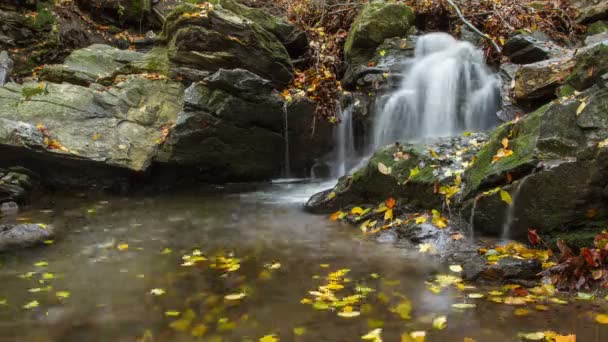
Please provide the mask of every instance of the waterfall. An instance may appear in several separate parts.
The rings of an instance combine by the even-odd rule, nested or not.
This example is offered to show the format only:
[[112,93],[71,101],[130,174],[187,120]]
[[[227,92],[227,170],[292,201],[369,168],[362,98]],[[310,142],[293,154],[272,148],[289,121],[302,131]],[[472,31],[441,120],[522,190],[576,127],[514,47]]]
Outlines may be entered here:
[[431,137],[453,136],[465,130],[476,131],[488,129],[496,123],[496,112],[500,105],[500,79],[489,71],[486,65],[481,51],[468,42],[462,42],[445,33],[432,33],[420,37],[417,41],[415,57],[405,63],[404,78],[398,90],[388,96],[380,107],[380,111],[375,123],[372,141],[374,148],[403,139],[413,140]]
[[13,62],[9,57],[6,51],[2,51],[1,53],[0,51],[0,86],[4,86],[9,80],[11,70],[12,72]]
[[525,182],[531,175],[528,175],[523,178],[516,184],[513,192],[511,196],[511,202],[508,207],[505,219],[503,224],[501,238],[504,241],[508,241],[510,238],[510,233],[515,217],[515,212],[517,199]]
[[288,103],[289,102],[285,101],[283,106],[284,126],[284,138],[285,144],[284,148],[285,152],[284,153],[284,177],[289,179],[290,175],[290,162],[289,139],[289,134],[288,111]]
[[339,106],[339,122],[336,129],[334,131],[334,144],[336,152],[335,158],[331,172],[332,177],[336,178],[343,176],[354,166],[355,160],[354,135],[353,130],[353,122],[352,118],[353,110],[353,105],[349,105],[343,110]]

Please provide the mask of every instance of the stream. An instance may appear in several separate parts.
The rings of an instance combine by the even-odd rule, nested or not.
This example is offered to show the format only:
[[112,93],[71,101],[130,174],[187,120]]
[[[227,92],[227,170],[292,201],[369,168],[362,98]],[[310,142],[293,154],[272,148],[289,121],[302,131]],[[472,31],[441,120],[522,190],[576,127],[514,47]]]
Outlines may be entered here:
[[[425,283],[436,275],[451,273],[428,257],[395,244],[381,244],[348,225],[305,213],[301,207],[308,197],[329,184],[297,181],[252,185],[232,185],[186,192],[126,197],[55,196],[52,208],[34,208],[21,213],[20,220],[52,224],[60,232],[55,240],[41,247],[0,255],[0,341],[246,341],[257,341],[264,336],[274,335],[282,341],[356,341],[373,329],[382,328],[383,341],[399,341],[403,333],[426,331],[426,341],[462,341],[466,336],[478,341],[518,341],[517,333],[553,330],[563,334],[576,334],[579,341],[608,341],[608,328],[595,323],[592,313],[607,311],[604,298],[592,302],[574,301],[567,305],[550,305],[547,311],[537,311],[532,304],[528,315],[514,316],[516,307],[468,297],[454,287],[445,288],[439,295],[429,291]],[[341,317],[331,310],[320,310],[300,301],[323,284],[327,274],[343,269],[344,293],[352,293],[354,288],[367,288],[369,293],[352,307],[361,314],[351,318]],[[411,302],[411,318],[405,319],[394,308],[405,302]],[[447,316],[447,327],[441,330],[433,329],[433,319],[440,315]],[[474,309],[454,309],[452,303],[477,303]],[[484,293],[492,289],[481,287],[474,291]]]

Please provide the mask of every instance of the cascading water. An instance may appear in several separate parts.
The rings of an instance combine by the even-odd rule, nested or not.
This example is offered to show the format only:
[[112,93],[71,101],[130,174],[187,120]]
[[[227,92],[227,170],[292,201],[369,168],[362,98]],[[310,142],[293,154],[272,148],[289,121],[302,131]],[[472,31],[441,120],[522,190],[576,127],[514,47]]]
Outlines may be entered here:
[[515,188],[511,196],[512,198],[511,202],[508,207],[505,219],[503,224],[501,238],[504,241],[508,241],[511,236],[510,232],[515,219],[515,215],[516,203],[520,193],[523,186],[526,181],[531,175],[527,175],[520,180],[515,186]]
[[334,146],[336,146],[335,160],[331,172],[333,177],[335,178],[343,176],[353,167],[356,162],[355,159],[353,124],[352,116],[353,112],[353,105],[349,105],[344,109],[339,109],[340,120],[334,132]]
[[284,102],[283,108],[284,124],[284,139],[285,143],[284,150],[285,148],[284,161],[284,177],[289,178],[291,174],[290,160],[289,141],[289,127],[288,112],[287,108],[288,102]]
[[478,131],[488,129],[496,123],[496,113],[500,104],[500,79],[491,72],[485,64],[482,52],[469,43],[460,41],[445,33],[431,33],[418,38],[414,58],[405,65],[404,78],[398,90],[389,96],[382,105],[375,123],[372,142],[374,149],[386,144],[401,140],[416,140],[433,137],[453,136],[465,130]]
[[1,53],[0,51],[0,86],[4,86],[9,80],[10,73],[12,69],[13,65],[13,62],[9,57],[6,51],[2,51]]

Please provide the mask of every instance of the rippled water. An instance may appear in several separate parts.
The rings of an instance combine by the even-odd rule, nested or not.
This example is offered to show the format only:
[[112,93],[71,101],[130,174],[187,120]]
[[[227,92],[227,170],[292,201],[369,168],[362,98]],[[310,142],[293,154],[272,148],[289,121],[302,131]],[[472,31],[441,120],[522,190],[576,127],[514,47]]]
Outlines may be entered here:
[[[358,341],[361,335],[382,324],[384,341],[399,341],[402,333],[417,330],[427,330],[427,341],[461,341],[468,336],[480,341],[517,341],[517,333],[551,329],[563,333],[576,333],[579,341],[608,341],[608,329],[595,323],[593,313],[608,311],[603,299],[593,303],[578,302],[565,306],[551,306],[549,312],[532,312],[526,317],[514,317],[512,307],[479,300],[464,299],[460,290],[449,289],[438,295],[427,290],[425,283],[438,272],[446,272],[420,254],[365,238],[352,227],[302,212],[301,207],[307,197],[328,184],[277,183],[263,186],[232,186],[222,189],[126,198],[59,197],[54,200],[52,212],[37,207],[21,215],[34,221],[52,224],[62,232],[52,245],[0,256],[0,300],[6,297],[6,305],[0,305],[0,341],[131,341],[146,336],[146,341],[256,341],[264,335],[275,334],[283,341]],[[322,278],[330,272],[348,267],[350,282],[376,290],[364,301],[369,305],[361,316],[347,319],[328,311],[319,311],[299,302],[321,284]],[[216,255],[241,259],[239,269],[226,275],[209,267],[210,260],[191,267],[181,267],[183,254],[191,254],[196,248],[209,258]],[[404,320],[389,310],[402,300],[403,295],[413,303],[412,319]],[[179,311],[182,317],[190,308],[195,316],[182,330],[169,326],[181,317],[167,317],[165,311]],[[431,322],[436,315],[447,315],[448,325],[443,331],[433,330]],[[452,302],[478,302],[477,309],[461,311],[451,308]],[[192,328],[203,324],[207,328],[203,337],[192,337]],[[225,294],[247,292],[243,300],[226,301]],[[21,307],[35,299],[40,305],[30,311]],[[69,291],[70,298],[57,299],[56,291]],[[162,289],[167,292],[159,297],[150,294],[151,289]],[[292,330],[305,327],[304,335],[295,336]],[[51,273],[53,278],[41,282],[44,272]],[[28,272],[37,272],[29,278],[18,277]],[[47,267],[34,266],[41,261],[49,262]],[[41,292],[28,292],[41,287]]]

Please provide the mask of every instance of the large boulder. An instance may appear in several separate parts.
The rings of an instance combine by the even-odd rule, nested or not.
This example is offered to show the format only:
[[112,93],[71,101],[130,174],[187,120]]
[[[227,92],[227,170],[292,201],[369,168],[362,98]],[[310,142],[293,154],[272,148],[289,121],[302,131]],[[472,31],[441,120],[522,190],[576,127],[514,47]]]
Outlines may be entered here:
[[603,75],[608,72],[608,40],[596,44],[582,49],[577,54],[575,58],[575,65],[570,75],[567,79],[567,84],[576,90],[581,91],[591,86]]
[[[3,157],[0,164],[19,165],[25,163],[36,172],[59,183],[98,183],[96,172],[106,169],[127,171],[136,173],[145,171],[151,162],[163,137],[163,130],[175,122],[182,103],[183,86],[179,83],[166,80],[154,80],[139,76],[128,76],[109,88],[99,86],[88,88],[67,83],[57,84],[44,82],[19,85],[10,83],[0,89],[0,147]],[[94,171],[85,173],[85,167]]]
[[522,33],[513,36],[506,41],[503,50],[504,55],[508,56],[513,63],[520,64],[527,64],[549,59],[554,58],[561,57],[568,54],[567,50],[549,40],[545,39],[545,37],[527,33]]
[[325,213],[333,211],[352,205],[364,203],[372,203],[392,197],[411,207],[427,209],[439,208],[444,198],[440,192],[442,186],[449,187],[454,186],[458,188],[456,176],[463,172],[485,138],[482,134],[476,136],[441,139],[433,143],[425,145],[419,144],[394,144],[380,148],[361,169],[354,172],[352,176],[342,177],[334,188],[320,193],[313,196],[306,205],[307,210],[317,213]]
[[76,50],[69,55],[62,64],[50,65],[44,66],[40,72],[40,79],[46,81],[57,83],[67,82],[73,84],[87,86],[93,83],[111,83],[115,72],[129,64],[140,60],[145,56],[138,52],[127,50],[121,50],[107,45],[99,44],[95,44],[85,48]]
[[0,51],[0,86],[4,86],[10,79],[10,77],[14,64],[14,62],[9,57],[7,52],[5,51]]
[[176,172],[187,172],[191,176],[210,181],[246,181],[266,179],[280,175],[284,159],[283,114],[283,102],[271,83],[248,71],[240,69],[230,70],[221,69],[207,79],[206,84],[198,83],[192,84],[186,91],[184,109],[179,112],[175,124],[163,145],[156,160],[161,168],[169,168],[174,167]]
[[167,41],[171,63],[190,68],[214,72],[220,69],[231,69],[240,68],[248,70],[264,78],[271,80],[275,86],[281,88],[289,83],[293,75],[293,67],[289,56],[285,48],[276,37],[254,22],[222,8],[208,3],[200,5],[185,4],[177,7],[169,14],[160,39]]
[[80,8],[90,13],[93,18],[103,23],[120,26],[127,24],[137,24],[139,25],[147,23],[152,12],[153,0],[76,0],[77,3]]
[[550,99],[555,96],[556,89],[563,83],[570,73],[575,63],[574,59],[570,56],[567,57],[551,59],[525,65],[518,69],[515,75],[513,97],[518,101],[533,101]]
[[414,23],[414,11],[409,7],[404,4],[380,1],[374,1],[365,5],[362,9],[360,13],[355,19],[350,29],[344,48],[345,56],[348,63],[352,65],[365,64],[372,58],[377,47],[381,44],[388,38],[407,36]]
[[30,194],[36,184],[36,177],[28,170],[16,167],[5,169],[0,169],[0,204],[11,202],[25,203],[29,201]]
[[[466,217],[471,217],[475,229],[486,234],[499,235],[509,232],[509,237],[525,238],[528,229],[537,229],[541,235],[552,236],[559,232],[601,223],[607,217],[608,149],[601,142],[608,137],[608,90],[596,90],[574,97],[565,98],[542,107],[518,122],[510,122],[497,128],[486,145],[481,150],[475,163],[465,174],[464,199],[470,199],[465,206]],[[495,190],[498,186],[511,194],[511,205],[504,201],[501,192]],[[508,139],[508,149],[512,153],[504,154],[503,140]]]

